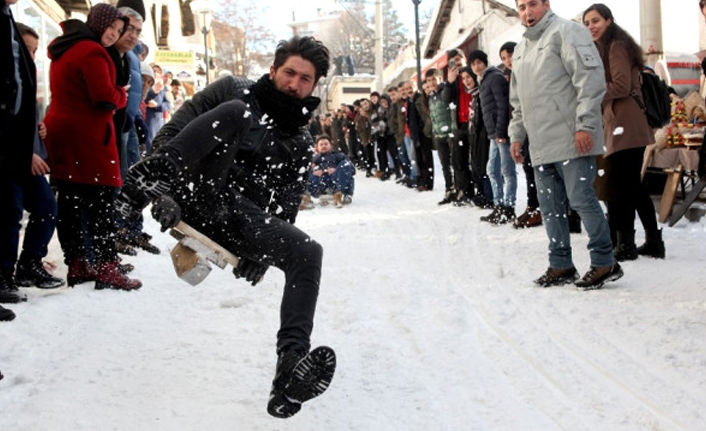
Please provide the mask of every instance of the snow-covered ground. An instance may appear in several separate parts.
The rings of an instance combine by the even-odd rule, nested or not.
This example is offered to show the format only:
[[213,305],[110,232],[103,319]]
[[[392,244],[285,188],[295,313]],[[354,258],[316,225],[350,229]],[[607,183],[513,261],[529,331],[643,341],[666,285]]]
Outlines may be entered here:
[[[474,208],[438,207],[441,191],[422,193],[359,176],[354,204],[345,208],[321,207],[301,213],[297,224],[325,246],[324,269],[312,344],[334,346],[338,356],[338,370],[329,390],[288,421],[271,418],[265,409],[275,363],[274,349],[283,276],[271,269],[261,286],[253,287],[216,268],[204,283],[194,288],[176,278],[167,250],[176,243],[149,218],[147,228],[163,251],[158,257],[144,253],[124,259],[137,267],[134,275],[145,283],[139,292],[95,291],[91,284],[48,291],[27,288],[28,302],[10,307],[19,315],[14,322],[0,324],[0,368],[7,377],[0,382],[0,431],[23,431],[324,430],[595,431],[701,431],[706,429],[706,223],[683,220],[664,231],[668,256],[666,260],[641,259],[623,264],[626,276],[598,291],[580,292],[572,286],[545,289],[534,287],[531,281],[545,271],[547,238],[542,228],[521,231],[479,223],[479,217],[488,212]],[[572,235],[576,264],[582,274],[589,266],[585,235]],[[61,261],[57,245],[53,242],[50,260]],[[519,190],[519,210],[524,209],[524,190]]]

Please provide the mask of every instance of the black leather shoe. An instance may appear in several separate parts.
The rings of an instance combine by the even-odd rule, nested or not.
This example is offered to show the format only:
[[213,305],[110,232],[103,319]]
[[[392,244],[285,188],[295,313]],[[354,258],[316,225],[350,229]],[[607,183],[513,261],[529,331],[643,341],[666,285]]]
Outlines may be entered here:
[[11,321],[16,317],[14,312],[1,306],[0,307],[0,321]]
[[575,267],[560,269],[549,267],[544,274],[534,281],[535,284],[542,287],[546,287],[557,286],[571,283],[577,280],[579,276]]
[[4,269],[0,271],[0,303],[18,303],[26,300],[26,296],[19,294],[18,290],[14,282],[13,273],[13,269]]
[[33,259],[21,259],[18,264],[15,276],[15,285],[22,287],[28,287],[33,286],[42,289],[52,289],[64,286],[65,282],[62,278],[55,277],[46,271],[42,263],[41,259],[37,258]]

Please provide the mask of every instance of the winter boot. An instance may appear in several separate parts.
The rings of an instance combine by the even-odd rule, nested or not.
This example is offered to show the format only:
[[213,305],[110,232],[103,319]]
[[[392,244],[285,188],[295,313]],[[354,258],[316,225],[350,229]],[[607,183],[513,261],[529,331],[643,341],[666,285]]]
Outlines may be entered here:
[[553,268],[549,267],[544,274],[534,281],[535,284],[541,287],[545,287],[558,286],[571,283],[577,280],[579,276],[577,271],[574,267],[562,269]]
[[8,268],[6,269],[0,269],[0,303],[18,303],[26,300],[26,296],[20,294],[16,285],[15,285],[13,276],[14,268]]
[[280,351],[267,409],[270,415],[280,418],[288,418],[297,413],[301,408],[301,404],[322,394],[328,387],[334,375],[336,363],[335,352],[330,348],[321,346],[315,349],[308,354],[302,349],[288,349]]
[[16,317],[14,312],[1,306],[0,307],[0,321],[11,321]]
[[21,257],[18,263],[15,276],[15,284],[18,286],[27,287],[34,286],[41,289],[53,289],[64,285],[65,281],[61,278],[55,277],[48,273],[44,267],[40,258],[29,258]]
[[493,207],[493,211],[489,214],[485,216],[480,216],[480,221],[493,223],[493,219],[494,221],[500,214],[502,210],[502,206],[498,205]]
[[97,275],[95,270],[84,256],[83,258],[76,258],[70,261],[68,265],[67,281],[68,287],[73,287],[76,285],[95,280]]
[[339,192],[334,193],[333,198],[334,206],[337,208],[342,208],[343,206],[343,200],[344,196],[342,192],[338,191]]
[[438,205],[443,205],[448,204],[454,202],[456,198],[456,194],[454,190],[452,189],[446,191],[442,200],[438,202]]
[[646,230],[646,239],[644,244],[637,248],[638,255],[662,259],[664,259],[666,254],[665,247],[664,243],[662,239],[662,231],[663,230],[659,229],[651,232]]
[[618,231],[618,244],[614,250],[614,254],[617,261],[621,262],[631,260],[635,260],[638,258],[638,254],[634,239],[635,230],[630,231]]
[[96,267],[95,289],[98,290],[108,289],[123,290],[136,290],[143,286],[140,280],[135,279],[131,279],[120,273],[119,264],[116,260],[112,262],[106,262],[97,264]]
[[508,223],[514,221],[516,216],[515,212],[514,207],[510,206],[501,206],[501,210],[495,219],[490,221],[494,224],[499,225]]
[[140,233],[129,238],[127,242],[129,246],[142,249],[152,254],[160,254],[160,249],[154,245],[150,242],[152,238],[150,235],[144,232],[140,232]]
[[618,280],[620,278],[624,275],[622,268],[617,262],[615,264],[603,267],[591,267],[587,273],[579,280],[574,283],[580,290],[591,290],[600,289],[606,282]]

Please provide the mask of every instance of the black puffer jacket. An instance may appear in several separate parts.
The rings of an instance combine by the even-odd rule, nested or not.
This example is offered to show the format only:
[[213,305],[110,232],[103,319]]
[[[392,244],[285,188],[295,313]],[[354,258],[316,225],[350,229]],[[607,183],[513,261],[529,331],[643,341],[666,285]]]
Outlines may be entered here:
[[491,66],[483,73],[483,77],[480,83],[480,102],[482,106],[483,116],[486,129],[489,139],[507,139],[510,113],[509,94],[509,84],[503,73],[495,67]]
[[[235,100],[242,100],[249,108],[248,115],[253,123],[238,146],[234,161],[227,173],[207,171],[219,164],[208,162],[209,158],[218,157],[204,142],[209,140],[189,142],[188,155],[180,148],[186,166],[189,160],[203,160],[198,168],[190,170],[208,178],[224,179],[228,189],[245,197],[267,212],[292,224],[298,212],[298,206],[305,189],[308,171],[313,155],[313,139],[305,127],[300,127],[295,133],[287,133],[267,120],[252,90],[256,82],[230,76],[222,78],[198,93],[175,113],[170,122],[163,126],[152,144],[159,151],[168,152],[169,141],[193,119],[223,103]],[[190,183],[181,189],[195,190]],[[185,182],[192,182],[194,178],[185,178]]]

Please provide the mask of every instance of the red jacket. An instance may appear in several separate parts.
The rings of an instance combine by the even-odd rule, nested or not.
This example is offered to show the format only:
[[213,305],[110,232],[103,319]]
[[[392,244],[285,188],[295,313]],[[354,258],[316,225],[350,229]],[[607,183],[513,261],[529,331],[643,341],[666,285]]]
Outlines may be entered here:
[[114,110],[126,106],[126,90],[116,85],[116,73],[114,65],[106,49],[94,40],[79,40],[64,51],[54,54],[50,46],[50,78],[52,98],[49,110],[45,120],[47,130],[46,145],[49,155],[49,161],[52,178],[79,183],[118,187],[122,185],[119,156],[113,121]]

